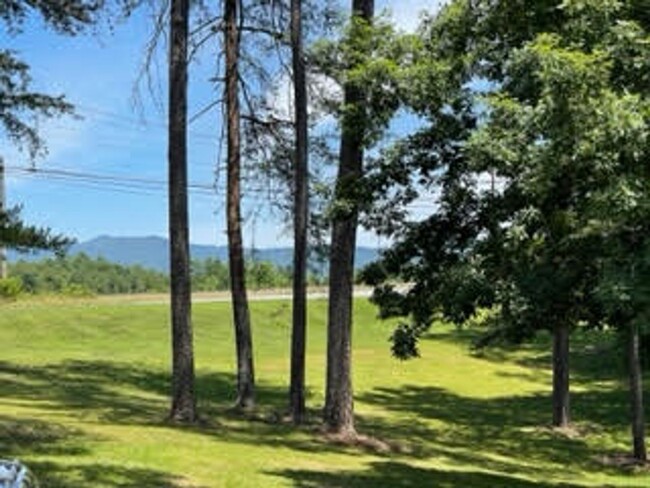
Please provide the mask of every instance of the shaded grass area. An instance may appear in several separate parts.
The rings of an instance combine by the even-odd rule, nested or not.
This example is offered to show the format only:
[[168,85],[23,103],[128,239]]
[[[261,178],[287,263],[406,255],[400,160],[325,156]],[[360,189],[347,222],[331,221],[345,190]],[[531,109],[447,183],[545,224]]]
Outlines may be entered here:
[[179,479],[169,473],[155,470],[87,461],[80,464],[69,463],[68,459],[87,458],[93,454],[88,444],[99,439],[93,439],[82,431],[72,429],[62,424],[35,419],[0,416],[0,438],[2,442],[3,456],[30,460],[37,456],[46,456],[57,461],[29,461],[29,468],[38,474],[41,486],[56,488],[68,488],[72,487],[87,488],[98,486],[133,487],[152,487],[171,488],[184,485],[176,483]]
[[181,487],[202,488],[198,486],[184,484],[182,479],[161,471],[97,463],[93,464],[67,465],[62,465],[52,462],[37,462],[30,465],[31,469],[41,474],[39,482],[43,486],[54,488],[93,488],[99,486],[111,486],[127,488],[155,487],[164,488],[176,488]]
[[200,304],[195,307],[197,354],[197,388],[203,422],[186,428],[167,423],[169,379],[166,307],[92,304],[6,307],[0,325],[8,338],[0,362],[0,457],[24,459],[47,487],[139,487],[186,488],[284,486],[313,488],[338,487],[535,487],[624,486],[634,488],[649,487],[648,474],[604,466],[601,456],[627,450],[627,401],[609,337],[579,338],[574,352],[575,386],[573,405],[579,432],[570,435],[549,429],[550,409],[547,342],[543,339],[522,351],[504,349],[487,351],[479,357],[468,352],[474,332],[440,328],[423,343],[421,360],[403,363],[390,359],[386,339],[391,325],[374,320],[375,310],[364,301],[356,305],[355,377],[358,424],[363,433],[380,439],[389,449],[335,444],[322,435],[318,422],[324,372],[324,302],[311,302],[309,356],[310,424],[297,430],[282,421],[287,395],[289,308],[286,302],[256,303],[253,310],[258,368],[258,409],[245,418],[230,409],[234,395],[232,335],[227,304]]
[[370,468],[362,472],[347,473],[327,472],[318,472],[299,470],[288,470],[280,475],[293,481],[295,487],[302,488],[341,488],[345,487],[356,488],[378,486],[401,488],[414,488],[427,487],[450,488],[468,487],[475,488],[493,488],[497,487],[520,488],[547,488],[556,487],[575,488],[582,485],[563,483],[551,483],[531,481],[510,476],[477,471],[447,471],[439,469],[430,469],[394,461],[372,462]]

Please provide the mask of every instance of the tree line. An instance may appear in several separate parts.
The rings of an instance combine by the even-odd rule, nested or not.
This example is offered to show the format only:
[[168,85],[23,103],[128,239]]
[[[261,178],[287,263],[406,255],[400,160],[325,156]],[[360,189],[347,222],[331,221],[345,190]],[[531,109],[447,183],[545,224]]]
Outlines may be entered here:
[[[152,293],[165,293],[169,291],[169,275],[164,272],[150,269],[137,265],[123,265],[111,262],[101,257],[93,258],[81,253],[77,255],[33,261],[20,260],[10,264],[8,268],[10,279],[16,282],[10,295],[21,293],[42,294],[86,295]],[[228,266],[216,258],[208,258],[204,260],[193,260],[191,264],[191,280],[193,290],[204,292],[229,290]],[[277,266],[270,262],[246,260],[246,278],[251,288],[256,290],[284,288],[290,288],[292,271],[290,267]],[[308,281],[310,285],[317,285],[320,281],[319,277],[310,274]]]
[[[352,292],[357,228],[362,225],[388,237],[392,244],[380,261],[365,271],[364,280],[375,287],[374,297],[382,315],[404,317],[392,337],[393,352],[400,358],[418,356],[418,342],[439,316],[461,324],[482,309],[491,309],[490,327],[481,342],[485,346],[495,341],[522,342],[545,330],[553,335],[552,423],[561,428],[570,425],[570,333],[576,328],[613,328],[627,340],[633,455],[639,463],[647,460],[639,341],[650,316],[650,9],[647,0],[523,0],[517,1],[453,0],[425,16],[415,34],[404,34],[375,13],[373,0],[352,0],[346,21],[327,25],[320,2],[248,0],[197,2],[171,0],[169,15],[161,11],[169,36],[169,225],[171,260],[172,385],[170,418],[181,423],[198,420],[194,375],[187,199],[187,101],[190,60],[203,45],[218,46],[213,82],[224,94],[216,103],[224,112],[227,184],[228,265],[237,358],[237,408],[249,409],[255,406],[255,374],[241,227],[242,164],[252,165],[261,177],[280,179],[285,188],[283,205],[295,229],[294,289],[289,410],[295,424],[304,420],[306,310],[305,287],[307,238],[321,221],[329,232],[329,294],[324,423],[327,430],[346,440],[355,438],[352,378]],[[310,82],[305,72],[339,88],[341,95],[319,100],[338,125],[337,143],[321,145],[308,106]],[[69,35],[91,21],[103,2],[69,1],[76,8],[62,9],[52,0],[37,4],[45,20]],[[291,74],[294,112],[288,121],[279,118],[264,100],[276,64]],[[316,194],[313,165],[327,151],[337,167],[323,208],[308,197]],[[68,111],[61,99],[30,97],[32,106],[3,109],[11,116],[25,108],[48,114]],[[407,116],[417,121],[409,134],[386,138],[391,122]],[[19,140],[33,145],[32,133],[5,116],[3,125]],[[0,18],[18,23],[29,2],[17,2],[15,8],[0,10]],[[6,53],[8,76],[18,76],[27,69]],[[25,89],[25,83],[3,86],[2,93]],[[412,211],[422,201],[430,203],[425,214]],[[407,290],[393,286],[394,279],[410,284]]]

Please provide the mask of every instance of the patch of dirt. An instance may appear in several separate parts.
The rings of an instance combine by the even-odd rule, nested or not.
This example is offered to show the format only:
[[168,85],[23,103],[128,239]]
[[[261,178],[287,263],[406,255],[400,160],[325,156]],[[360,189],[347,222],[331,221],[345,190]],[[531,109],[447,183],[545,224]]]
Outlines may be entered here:
[[603,455],[597,457],[597,461],[605,466],[609,467],[633,469],[634,471],[650,473],[650,461],[643,462],[635,458],[630,453],[613,453],[611,454]]
[[599,432],[600,429],[595,425],[586,423],[581,423],[577,424],[570,424],[569,426],[561,427],[552,426],[548,425],[525,429],[521,430],[525,432],[530,431],[528,432],[546,433],[557,436],[566,438],[570,440],[580,439]]
[[555,434],[572,440],[581,438],[588,434],[588,430],[578,425],[572,425],[567,426],[563,427],[549,427],[549,430]]
[[331,433],[325,432],[324,437],[327,442],[349,447],[357,448],[377,454],[409,454],[412,450],[410,447],[401,443],[393,442],[381,439],[373,436],[364,435],[354,432]]

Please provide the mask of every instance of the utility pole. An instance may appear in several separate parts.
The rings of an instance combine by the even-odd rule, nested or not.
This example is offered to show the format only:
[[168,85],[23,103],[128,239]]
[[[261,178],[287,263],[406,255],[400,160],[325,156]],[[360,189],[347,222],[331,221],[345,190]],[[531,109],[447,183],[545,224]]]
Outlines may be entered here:
[[[0,212],[4,213],[6,210],[6,202],[5,179],[5,167],[4,160],[0,155]],[[0,241],[0,279],[6,279],[8,275],[7,262],[6,250]]]

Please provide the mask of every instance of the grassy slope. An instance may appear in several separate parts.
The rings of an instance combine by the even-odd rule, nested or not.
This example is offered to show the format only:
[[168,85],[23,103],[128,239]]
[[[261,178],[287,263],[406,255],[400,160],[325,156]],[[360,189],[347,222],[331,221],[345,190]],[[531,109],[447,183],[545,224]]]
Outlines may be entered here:
[[[374,309],[361,299],[356,306],[355,351],[355,384],[360,430],[390,442],[392,452],[337,446],[325,441],[313,426],[296,431],[273,420],[285,404],[289,345],[289,302],[256,302],[253,311],[260,408],[254,420],[244,421],[229,411],[232,395],[233,342],[229,310],[227,304],[196,304],[194,312],[199,404],[207,423],[198,429],[166,426],[169,350],[167,309],[164,305],[111,304],[103,302],[19,303],[2,306],[0,373],[0,457],[19,457],[32,466],[49,488],[140,487],[377,487],[508,488],[593,486],[650,487],[649,475],[602,466],[600,455],[627,450],[627,405],[616,361],[599,346],[576,347],[574,413],[582,434],[573,438],[555,433],[544,427],[550,415],[546,346],[515,353],[501,351],[479,358],[467,353],[467,334],[439,328],[423,345],[423,359],[402,364],[390,358],[386,341],[391,325],[374,320]],[[309,364],[310,407],[319,408],[323,399],[325,302],[310,303]]]

